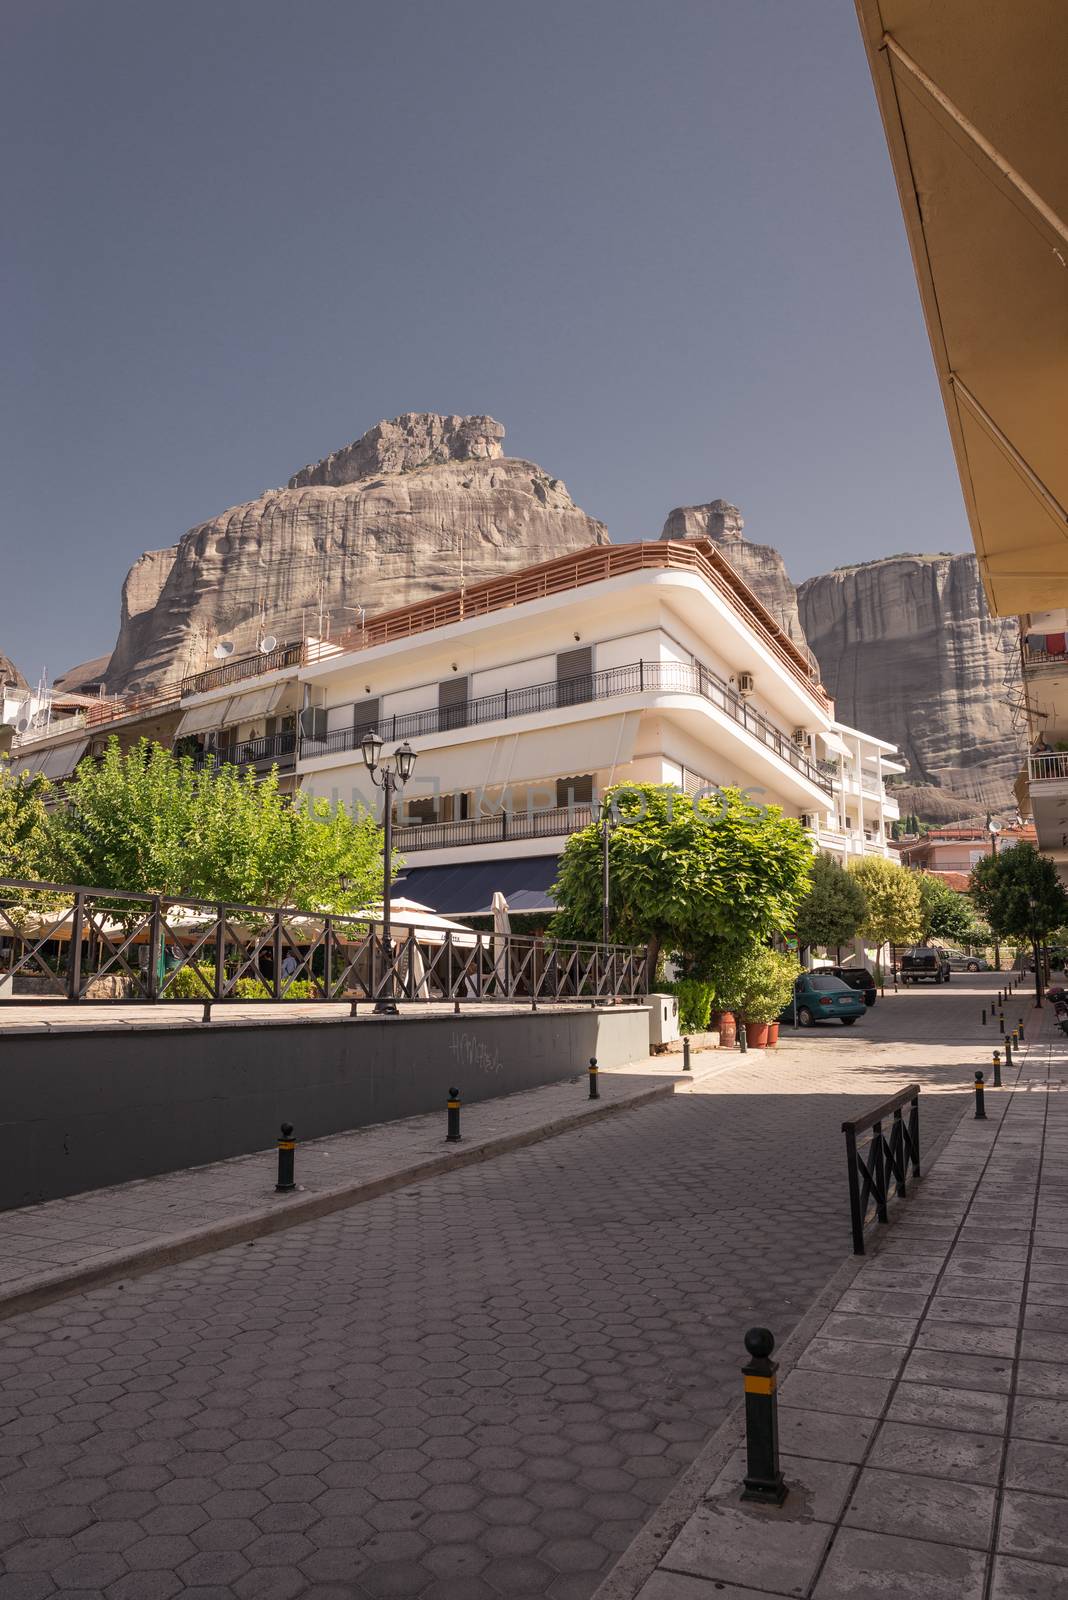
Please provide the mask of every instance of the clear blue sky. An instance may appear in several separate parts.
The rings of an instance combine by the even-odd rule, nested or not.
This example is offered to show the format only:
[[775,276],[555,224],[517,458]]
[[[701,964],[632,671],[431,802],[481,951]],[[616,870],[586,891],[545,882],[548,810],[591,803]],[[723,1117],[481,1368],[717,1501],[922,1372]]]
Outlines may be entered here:
[[537,460],[620,540],[657,534],[671,506],[723,496],[741,505],[751,537],[780,546],[795,577],[901,550],[971,547],[893,183],[850,0],[311,0],[15,0],[6,7],[0,101],[6,234],[0,644],[29,675],[58,671],[113,644],[122,576],[142,550],[171,544],[191,525],[273,485],[383,418],[408,410],[490,412],[508,426],[507,452]]

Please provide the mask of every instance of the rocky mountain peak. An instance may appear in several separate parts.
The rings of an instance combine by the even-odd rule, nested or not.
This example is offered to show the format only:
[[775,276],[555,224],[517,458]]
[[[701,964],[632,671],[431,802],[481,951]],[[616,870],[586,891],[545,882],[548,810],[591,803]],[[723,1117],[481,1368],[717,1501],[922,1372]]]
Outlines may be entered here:
[[708,538],[718,543],[730,543],[744,541],[744,521],[739,507],[721,498],[708,503],[674,508],[668,515],[661,535],[662,539],[687,539]]
[[798,613],[796,592],[780,553],[771,546],[753,543],[744,536],[744,519],[738,507],[722,498],[706,503],[675,508],[667,516],[660,536],[661,540],[690,540],[707,539],[713,541],[760,601],[794,642],[804,649],[807,643]]
[[381,474],[397,474],[452,461],[491,460],[503,458],[504,427],[492,417],[482,415],[466,416],[409,412],[391,420],[380,421],[353,443],[345,446],[312,465],[304,467],[289,480],[289,489],[313,486],[341,486]]
[[27,683],[12,661],[0,651],[0,684],[9,684],[19,688],[25,688]]

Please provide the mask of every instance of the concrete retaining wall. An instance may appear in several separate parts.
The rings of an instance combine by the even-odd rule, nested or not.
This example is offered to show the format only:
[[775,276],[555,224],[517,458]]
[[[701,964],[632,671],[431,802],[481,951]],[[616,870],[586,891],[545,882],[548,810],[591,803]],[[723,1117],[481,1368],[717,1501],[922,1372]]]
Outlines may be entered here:
[[648,1012],[640,1007],[499,1014],[209,1026],[69,1029],[57,1034],[0,1034],[0,1210],[266,1149],[285,1119],[306,1139],[442,1108],[452,1084],[469,1103],[584,1074],[590,1055],[607,1067],[643,1059],[648,1055]]

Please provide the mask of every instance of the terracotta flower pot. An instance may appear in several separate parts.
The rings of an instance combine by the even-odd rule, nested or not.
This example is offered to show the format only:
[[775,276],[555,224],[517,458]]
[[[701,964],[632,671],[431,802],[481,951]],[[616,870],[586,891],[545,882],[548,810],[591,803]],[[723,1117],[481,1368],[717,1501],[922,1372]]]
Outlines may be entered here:
[[749,1048],[763,1048],[767,1047],[770,1025],[766,1022],[745,1022],[747,1044]]
[[736,1020],[734,1014],[729,1011],[720,1012],[719,1024],[720,1048],[733,1048],[737,1040]]

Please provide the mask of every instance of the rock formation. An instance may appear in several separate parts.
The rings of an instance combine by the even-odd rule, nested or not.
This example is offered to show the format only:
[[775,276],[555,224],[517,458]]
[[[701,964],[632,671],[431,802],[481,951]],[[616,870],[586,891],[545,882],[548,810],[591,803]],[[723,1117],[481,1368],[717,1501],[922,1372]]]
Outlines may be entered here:
[[900,797],[901,809],[937,822],[1013,805],[1011,785],[1023,761],[1020,736],[1014,732],[1003,681],[1011,658],[999,648],[1004,633],[1013,627],[989,616],[974,555],[899,555],[809,578],[798,589],[799,613],[809,644],[818,658],[840,720],[897,744],[910,768]]
[[796,590],[788,575],[782,556],[771,546],[751,543],[743,533],[744,521],[738,508],[721,498],[709,503],[675,508],[669,513],[660,537],[664,540],[707,538],[713,541],[779,624],[798,645],[805,646],[805,634],[799,619]]
[[562,483],[531,463],[501,456],[502,426],[490,418],[410,414],[375,426],[357,442],[294,475],[287,488],[274,489],[191,530],[171,549],[146,554],[132,568],[124,586],[120,630],[108,674],[108,689],[122,691],[159,685],[210,664],[214,647],[221,639],[232,639],[238,654],[253,652],[264,632],[286,640],[328,629],[335,634],[357,623],[361,606],[368,615],[455,588],[463,577],[472,582],[609,540],[605,527],[575,506]]
[[289,480],[289,489],[320,485],[339,486],[379,474],[396,474],[453,460],[502,459],[505,428],[490,417],[410,413],[389,421],[382,421],[356,441],[315,464],[302,469]]
[[54,679],[52,689],[69,693],[73,692],[94,693],[105,683],[110,659],[110,655],[103,655],[71,667]]
[[0,684],[10,684],[20,688],[27,688],[26,681],[10,659],[0,651]]

